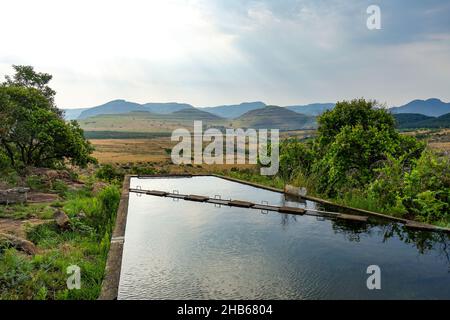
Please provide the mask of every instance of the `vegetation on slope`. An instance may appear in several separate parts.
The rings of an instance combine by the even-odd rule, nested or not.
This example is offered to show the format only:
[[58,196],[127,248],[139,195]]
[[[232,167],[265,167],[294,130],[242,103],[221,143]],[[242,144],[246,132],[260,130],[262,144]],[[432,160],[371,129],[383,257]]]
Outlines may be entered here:
[[395,114],[394,116],[397,122],[397,127],[400,129],[408,129],[429,128],[450,128],[450,113],[442,115],[438,117],[431,117],[420,114],[410,114],[406,113],[404,114]]
[[259,129],[262,128],[277,128],[281,130],[293,130],[313,127],[315,123],[314,117],[303,115],[282,107],[272,106],[268,106],[261,109],[256,109],[248,112],[232,121],[233,127],[239,127]]
[[[317,137],[306,142],[290,139],[283,141],[280,146],[280,169],[277,176],[270,181],[258,180],[269,185],[280,185],[279,179],[286,183],[307,187],[309,194],[332,200],[338,203],[369,210],[444,226],[450,226],[450,160],[448,156],[441,156],[426,148],[425,143],[411,136],[403,135],[396,130],[394,117],[384,109],[376,108],[376,102],[360,100],[339,102],[333,110],[325,112],[318,120],[319,127]],[[255,181],[251,174],[232,173],[233,176]]]
[[[28,187],[32,190],[28,197],[35,197],[34,203],[1,205],[0,213],[0,299],[96,299],[100,293],[111,234],[120,197],[120,192],[116,180],[99,184],[92,174],[79,177],[72,171],[67,172],[66,168],[69,163],[76,169],[97,162],[91,156],[93,148],[84,137],[83,131],[75,121],[67,123],[63,120],[63,114],[54,104],[54,91],[47,85],[52,77],[44,73],[38,73],[28,66],[14,66],[15,74],[0,85],[0,185],[2,189],[19,186]],[[73,265],[80,267],[81,275],[81,289],[69,290],[67,286],[67,267]],[[57,217],[63,217],[63,224],[59,223]]]

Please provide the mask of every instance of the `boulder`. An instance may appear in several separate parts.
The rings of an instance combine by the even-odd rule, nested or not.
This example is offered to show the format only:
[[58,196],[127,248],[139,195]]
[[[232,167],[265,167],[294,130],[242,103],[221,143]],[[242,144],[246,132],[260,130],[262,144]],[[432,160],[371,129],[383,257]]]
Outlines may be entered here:
[[4,241],[9,243],[11,246],[28,254],[32,255],[36,254],[37,250],[36,246],[31,242],[27,240],[17,237],[16,236],[3,233],[0,233],[0,241]]
[[62,229],[67,229],[69,226],[70,220],[68,216],[62,211],[61,210],[57,210],[54,215],[54,218],[57,225]]

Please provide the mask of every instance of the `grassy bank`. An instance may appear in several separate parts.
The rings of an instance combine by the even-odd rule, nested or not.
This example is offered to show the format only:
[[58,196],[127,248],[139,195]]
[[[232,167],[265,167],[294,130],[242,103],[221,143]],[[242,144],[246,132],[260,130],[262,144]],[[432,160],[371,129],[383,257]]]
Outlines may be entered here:
[[[110,240],[111,231],[114,224],[116,212],[120,197],[119,186],[112,184],[97,184],[93,178],[89,178],[80,188],[65,188],[61,191],[59,200],[51,203],[2,206],[0,212],[0,217],[4,219],[3,223],[19,221],[24,224],[25,238],[36,246],[36,252],[33,256],[15,248],[7,241],[0,242],[0,299],[96,299],[100,292]],[[68,290],[66,282],[68,277],[67,268],[72,265],[77,265],[81,272],[81,289]],[[68,216],[69,220],[67,227],[62,229],[52,218],[54,213],[59,210],[64,212]]]

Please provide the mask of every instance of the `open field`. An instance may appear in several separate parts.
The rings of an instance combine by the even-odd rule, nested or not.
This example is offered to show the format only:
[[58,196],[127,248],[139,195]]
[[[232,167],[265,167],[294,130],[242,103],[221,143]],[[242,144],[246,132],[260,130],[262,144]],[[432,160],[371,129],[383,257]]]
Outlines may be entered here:
[[189,165],[176,165],[172,163],[170,156],[171,148],[177,143],[170,141],[170,137],[164,137],[152,139],[98,139],[90,140],[96,149],[93,155],[97,158],[100,164],[131,165],[151,165],[157,172],[161,172],[161,170],[176,174],[181,173],[218,173],[235,169],[255,168],[257,165],[249,164],[217,164],[207,165],[203,164],[199,165],[195,164]]
[[414,136],[419,139],[427,141],[430,148],[444,152],[450,153],[450,129],[424,129],[420,130],[404,132],[404,134]]
[[176,129],[181,128],[186,128],[192,131],[193,125],[193,119],[202,120],[205,125],[219,127],[226,125],[230,121],[223,119],[214,119],[216,120],[202,119],[202,116],[193,118],[187,117],[174,118],[173,115],[168,116],[144,112],[134,112],[134,113],[115,115],[102,115],[82,120],[79,120],[80,126],[86,131],[107,131],[130,132],[137,132],[144,133],[151,132],[164,133],[171,132]]
[[170,160],[170,150],[175,143],[171,142],[169,137],[160,137],[162,138],[146,139],[95,139],[89,140],[95,148],[93,156],[97,158],[100,163],[119,163],[142,162],[157,162]]
[[[176,145],[177,142],[172,142],[170,136],[164,136],[147,139],[91,139],[90,141],[95,148],[93,156],[101,163],[117,163],[119,164],[145,162],[169,162],[172,148]],[[294,131],[281,132],[281,139],[293,138],[302,139],[310,137],[314,135],[314,130],[298,130]]]
[[[123,164],[132,163],[162,162],[171,163],[170,156],[171,150],[176,143],[171,141],[169,136],[164,136],[147,139],[91,139],[90,141],[95,148],[94,156],[101,163]],[[450,129],[436,130],[432,131],[428,130],[406,132],[403,134],[413,135],[426,140],[432,149],[450,152]],[[303,139],[311,137],[315,135],[315,130],[298,130],[294,131],[290,131],[280,132],[281,139],[286,139],[290,138]]]

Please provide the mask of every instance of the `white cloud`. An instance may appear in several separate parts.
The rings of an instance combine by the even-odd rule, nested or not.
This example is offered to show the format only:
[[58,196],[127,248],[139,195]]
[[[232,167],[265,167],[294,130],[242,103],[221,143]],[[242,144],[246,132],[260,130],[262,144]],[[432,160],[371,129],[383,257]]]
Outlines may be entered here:
[[[139,102],[158,101],[180,101],[202,106],[262,99],[268,103],[287,104],[326,101],[363,96],[374,98],[393,104],[400,104],[419,95],[423,97],[433,96],[450,101],[450,93],[443,84],[450,83],[449,60],[450,54],[448,24],[439,13],[449,9],[447,5],[431,5],[427,13],[423,13],[423,2],[408,1],[408,6],[399,11],[400,5],[381,1],[385,24],[381,33],[369,33],[365,27],[365,2],[342,0],[323,1],[301,0],[272,1],[234,0],[99,0],[95,1],[19,0],[2,1],[0,17],[0,74],[11,74],[11,64],[31,64],[37,69],[54,75],[53,87],[57,90],[57,103],[63,107],[75,107],[95,105],[116,98],[123,98]],[[364,79],[369,76],[377,81],[367,84]],[[412,20],[422,24],[410,26]],[[417,21],[423,14],[424,21]]]

